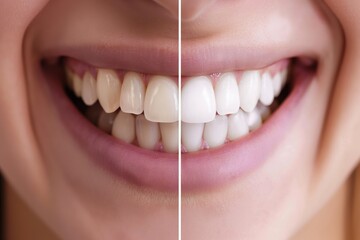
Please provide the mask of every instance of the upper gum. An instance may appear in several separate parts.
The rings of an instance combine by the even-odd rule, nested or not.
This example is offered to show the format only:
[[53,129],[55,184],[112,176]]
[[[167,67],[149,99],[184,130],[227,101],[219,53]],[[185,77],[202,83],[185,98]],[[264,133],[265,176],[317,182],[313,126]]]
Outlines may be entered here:
[[[206,74],[194,76],[181,76],[182,86],[189,80],[195,77],[201,76],[205,76],[209,78],[213,83],[217,81],[223,74],[231,72],[235,74],[236,79],[240,79],[243,72],[248,71],[260,71],[261,73],[268,72],[272,76],[288,68],[290,61],[289,59],[284,59],[265,67],[261,69],[253,69],[243,70],[227,71],[216,73]],[[98,69],[106,69],[108,68],[95,67],[71,58],[67,58],[65,63],[66,67],[70,68],[72,72],[76,74],[82,78],[86,71],[90,73],[96,78],[97,73]],[[160,75],[162,74],[146,74],[134,71],[126,70],[110,69],[116,72],[120,80],[123,80],[126,73],[129,72],[135,72],[141,75],[144,82],[146,86],[152,76]],[[178,82],[178,77],[174,76],[161,75],[171,79],[176,82]]]

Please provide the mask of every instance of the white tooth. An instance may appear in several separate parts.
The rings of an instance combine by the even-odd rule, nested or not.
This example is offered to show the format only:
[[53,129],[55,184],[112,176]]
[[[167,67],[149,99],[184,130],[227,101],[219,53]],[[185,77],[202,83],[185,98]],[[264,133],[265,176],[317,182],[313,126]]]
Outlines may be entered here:
[[249,133],[249,128],[246,119],[245,113],[240,109],[238,112],[238,113],[233,114],[228,117],[228,134],[227,136],[229,140],[234,140],[238,139],[243,136]]
[[201,149],[202,143],[202,137],[204,128],[204,124],[202,123],[188,123],[182,122],[181,131],[181,135],[182,143],[186,150],[186,151],[191,152],[197,151]]
[[270,115],[271,115],[271,111],[269,107],[265,106],[262,104],[258,104],[256,108],[260,115],[262,119],[262,121],[263,121],[267,120]]
[[74,92],[77,97],[81,97],[82,85],[82,81],[80,77],[76,74],[74,74],[73,81],[73,88]]
[[119,107],[120,99],[121,83],[115,71],[107,69],[100,69],[98,70],[97,79],[97,93],[99,101],[105,112],[110,113],[116,111]]
[[114,120],[116,116],[116,114],[115,112],[111,113],[106,113],[102,111],[99,117],[98,122],[98,127],[102,130],[108,133],[111,133],[112,128]]
[[82,98],[85,104],[89,106],[94,104],[97,100],[96,85],[96,81],[94,77],[88,72],[87,71],[84,75],[83,79],[82,90],[81,92]]
[[225,143],[227,135],[228,125],[228,118],[227,116],[223,116],[217,115],[214,120],[210,122],[205,124],[204,133],[204,139],[207,143],[210,148],[212,148],[217,147]]
[[267,72],[262,75],[261,84],[261,90],[260,99],[261,103],[262,103],[267,106],[271,105],[274,99],[274,92],[272,80],[271,75]]
[[142,115],[138,115],[136,118],[136,135],[139,146],[146,149],[155,149],[156,146],[160,139],[160,135],[159,124],[154,122],[149,121],[145,118],[143,114]]
[[125,74],[124,79],[122,85],[120,97],[120,107],[123,112],[137,114],[141,114],[143,111],[144,107],[145,87],[144,83],[140,74],[132,72],[129,72]]
[[215,90],[216,108],[219,115],[223,115],[235,113],[238,111],[240,104],[239,92],[238,90],[236,78],[234,74],[232,73],[224,73],[219,79],[216,83]]
[[260,113],[255,109],[255,110],[249,113],[246,113],[246,120],[250,131],[253,131],[257,129],[262,125],[262,121]]
[[274,77],[273,76],[273,81],[274,95],[275,97],[279,96],[280,92],[281,92],[282,78],[282,74],[280,73],[276,73]]
[[160,123],[160,128],[162,141],[164,148],[165,152],[169,152],[174,153],[178,152],[178,122],[173,122],[175,123]]
[[135,137],[135,117],[131,114],[125,113],[121,111],[120,111],[115,118],[113,123],[112,130],[112,135],[117,138],[127,143],[130,143],[134,141]]
[[285,68],[281,73],[281,85],[282,87],[286,84],[288,76],[288,68]]
[[239,86],[240,104],[241,107],[244,111],[249,112],[253,111],[255,108],[260,96],[261,84],[261,79],[260,72],[258,71],[245,71],[242,76],[239,82]]
[[178,121],[178,88],[176,83],[171,79],[167,77],[163,76],[153,76],[150,80],[146,90],[144,106],[144,113],[147,120],[154,122],[174,122]]
[[216,107],[215,96],[212,84],[209,78],[203,76],[199,76],[188,80],[185,84],[182,89],[182,106],[181,110],[182,114],[182,121],[189,123],[203,123],[212,121],[215,117],[216,113]]

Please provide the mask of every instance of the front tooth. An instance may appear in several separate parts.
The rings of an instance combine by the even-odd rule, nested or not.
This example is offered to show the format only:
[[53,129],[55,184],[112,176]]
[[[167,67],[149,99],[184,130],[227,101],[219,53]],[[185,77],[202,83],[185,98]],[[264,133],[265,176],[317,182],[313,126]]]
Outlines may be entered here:
[[175,123],[160,123],[160,128],[162,141],[164,148],[165,152],[169,152],[174,153],[178,152],[178,122],[173,122]]
[[260,101],[266,106],[267,106],[271,105],[274,99],[274,92],[272,80],[271,75],[267,72],[262,75],[261,84],[261,88]]
[[246,120],[250,131],[253,131],[257,129],[262,126],[262,121],[260,113],[255,109],[255,110],[249,113],[246,113]]
[[112,135],[117,138],[127,143],[130,143],[134,141],[135,137],[135,117],[131,114],[125,113],[121,111],[120,111],[115,118],[113,123],[112,130]]
[[217,112],[219,115],[223,115],[235,113],[238,111],[240,104],[240,100],[239,95],[236,78],[234,74],[232,73],[224,73],[219,79],[216,83],[215,90],[216,106]]
[[238,139],[243,136],[249,133],[249,128],[246,119],[245,113],[240,109],[237,113],[233,114],[228,117],[228,134],[227,136],[229,140],[234,140]]
[[82,81],[80,77],[76,74],[74,74],[73,81],[73,88],[74,92],[77,97],[81,97],[82,85]]
[[259,71],[245,71],[242,76],[239,82],[239,85],[240,105],[243,110],[247,112],[250,112],[254,110],[258,101],[260,96],[261,84],[261,76]]
[[83,100],[86,105],[90,106],[94,104],[97,100],[96,85],[96,81],[94,77],[88,72],[84,73],[83,82],[81,94]]
[[212,121],[215,117],[216,113],[216,107],[215,96],[212,84],[209,78],[203,76],[199,76],[188,80],[185,84],[182,89],[182,106],[181,110],[182,116],[182,121],[189,123],[203,123]]
[[187,152],[194,152],[200,150],[202,145],[202,138],[204,127],[204,123],[189,123],[183,122],[181,128],[181,137],[182,143],[185,148]]
[[105,112],[110,113],[115,111],[119,108],[121,85],[120,81],[115,71],[107,69],[101,69],[98,71],[97,78],[97,93],[99,101]]
[[282,83],[282,74],[278,72],[278,74],[277,72],[273,78],[273,82],[274,96],[277,97],[278,97],[281,91]]
[[217,115],[213,121],[205,124],[204,133],[204,139],[207,143],[210,148],[213,148],[221,145],[225,143],[227,135],[228,125],[228,118],[227,116],[223,116]]
[[178,121],[178,88],[176,83],[171,79],[167,77],[163,76],[153,76],[148,84],[145,96],[144,109],[144,113],[147,120],[154,122],[174,122]]
[[132,72],[129,72],[125,74],[124,79],[122,85],[120,97],[120,107],[123,112],[137,114],[141,114],[143,111],[144,106],[145,86],[140,74]]
[[151,150],[155,149],[156,146],[160,139],[160,135],[159,124],[154,122],[148,121],[143,114],[142,115],[138,115],[136,118],[136,135],[139,146],[146,149],[151,149]]
[[115,112],[111,113],[106,113],[103,111],[102,111],[99,117],[98,122],[98,127],[102,130],[108,133],[111,133],[112,128],[114,120],[116,116],[116,114]]

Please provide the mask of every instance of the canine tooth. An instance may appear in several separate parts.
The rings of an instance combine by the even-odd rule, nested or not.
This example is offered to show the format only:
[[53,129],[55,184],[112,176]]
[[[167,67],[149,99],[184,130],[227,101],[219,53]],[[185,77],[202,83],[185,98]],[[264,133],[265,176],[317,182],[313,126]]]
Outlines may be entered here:
[[262,104],[258,104],[256,108],[260,115],[262,119],[262,121],[264,121],[271,115],[271,111],[269,107],[265,106]]
[[163,76],[152,76],[146,90],[144,106],[144,114],[147,120],[154,122],[174,122],[178,121],[178,88],[176,83],[171,79],[167,77]]
[[97,100],[96,85],[96,81],[94,77],[88,72],[87,71],[84,75],[83,80],[81,95],[83,100],[85,104],[89,106],[94,104]]
[[215,117],[216,113],[216,107],[215,96],[212,84],[209,78],[204,76],[200,76],[189,79],[185,84],[182,89],[182,107],[181,111],[182,115],[182,121],[189,123],[201,123],[208,122],[212,121]]
[[283,87],[287,81],[288,75],[288,68],[285,68],[281,73],[281,86]]
[[82,81],[80,77],[76,74],[74,74],[73,81],[73,88],[74,92],[77,97],[81,97],[82,85]]
[[171,152],[173,153],[178,152],[178,122],[173,122],[175,123],[160,123],[160,129],[162,141],[164,148],[165,152]]
[[181,133],[181,137],[183,146],[185,147],[188,152],[194,152],[200,150],[202,145],[202,138],[204,127],[204,123],[190,123],[182,122]]
[[124,79],[122,85],[120,97],[120,107],[123,112],[136,114],[140,114],[143,112],[144,108],[145,86],[140,74],[132,72],[129,72],[125,74]]
[[218,115],[223,115],[235,113],[238,111],[240,104],[239,92],[238,90],[236,78],[234,74],[232,73],[224,73],[219,79],[216,83],[215,90],[216,107]]
[[111,133],[112,128],[114,120],[116,116],[116,114],[115,112],[111,113],[107,113],[103,111],[102,111],[99,117],[98,122],[98,127],[105,132],[110,133]]
[[125,113],[121,111],[119,111],[119,112],[115,118],[113,123],[112,130],[112,135],[117,138],[127,143],[130,143],[134,141],[135,137],[135,117],[131,114]]
[[221,145],[224,144],[227,136],[228,124],[228,118],[227,116],[223,116],[217,115],[214,120],[205,124],[204,133],[204,138],[210,148],[213,148]]
[[278,74],[277,72],[273,78],[273,82],[274,94],[275,97],[278,97],[281,91],[282,79],[282,74],[278,72]]
[[66,66],[65,69],[66,80],[66,84],[69,88],[73,89],[73,80],[74,74],[70,68]]
[[228,132],[227,136],[229,140],[234,140],[238,139],[243,136],[249,133],[249,128],[246,119],[245,113],[240,109],[237,113],[233,114],[228,117]]
[[261,79],[260,72],[258,71],[245,71],[242,76],[239,82],[239,85],[240,105],[243,110],[247,112],[250,112],[254,110],[258,101],[260,96],[261,84]]
[[120,103],[120,99],[121,83],[115,71],[108,69],[100,69],[98,70],[97,79],[97,93],[99,101],[105,112],[110,113],[116,111],[119,107]]
[[267,106],[271,105],[274,99],[274,91],[273,86],[272,79],[270,74],[266,72],[262,75],[261,84],[261,90],[260,99],[261,103],[262,103]]
[[139,146],[146,149],[154,149],[159,141],[160,139],[160,135],[159,124],[154,122],[148,121],[143,114],[142,115],[138,115],[136,118],[136,135]]
[[253,131],[257,129],[262,125],[262,121],[260,113],[255,109],[255,110],[249,113],[246,113],[246,120],[250,131]]

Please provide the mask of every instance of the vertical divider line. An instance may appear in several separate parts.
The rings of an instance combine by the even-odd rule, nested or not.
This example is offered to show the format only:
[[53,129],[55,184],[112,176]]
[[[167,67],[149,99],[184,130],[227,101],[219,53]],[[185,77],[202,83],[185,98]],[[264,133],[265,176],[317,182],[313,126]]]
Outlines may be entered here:
[[181,156],[182,155],[181,148],[181,102],[182,104],[181,89],[182,80],[181,78],[182,74],[181,55],[181,34],[182,26],[181,21],[182,17],[181,4],[182,0],[178,0],[178,100],[179,98],[178,107],[179,107],[178,112],[178,118],[179,122],[178,123],[178,240],[182,240],[182,188],[181,184],[182,174],[181,165],[182,167]]

